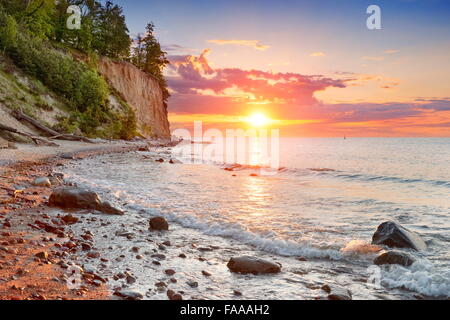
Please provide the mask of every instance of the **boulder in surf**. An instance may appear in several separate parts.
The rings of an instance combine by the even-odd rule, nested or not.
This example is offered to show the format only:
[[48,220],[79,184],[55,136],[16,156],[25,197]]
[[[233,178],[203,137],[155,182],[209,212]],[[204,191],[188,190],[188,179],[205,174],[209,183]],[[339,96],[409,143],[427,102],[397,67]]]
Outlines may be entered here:
[[393,248],[409,248],[417,251],[421,251],[426,250],[427,247],[425,243],[418,234],[411,231],[392,221],[388,221],[381,224],[377,229],[372,238],[372,244],[383,245]]

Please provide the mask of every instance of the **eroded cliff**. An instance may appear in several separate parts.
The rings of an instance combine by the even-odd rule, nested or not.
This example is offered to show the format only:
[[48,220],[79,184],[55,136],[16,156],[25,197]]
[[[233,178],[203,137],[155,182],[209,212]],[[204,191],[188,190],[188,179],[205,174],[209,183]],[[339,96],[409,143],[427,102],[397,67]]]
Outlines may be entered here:
[[163,102],[163,96],[162,91],[156,79],[149,74],[142,71],[130,63],[121,61],[121,62],[110,60],[112,59],[103,58],[98,61],[98,70],[110,85],[133,110],[136,115],[137,124],[139,133],[146,137],[153,137],[170,139],[170,130],[167,112]]

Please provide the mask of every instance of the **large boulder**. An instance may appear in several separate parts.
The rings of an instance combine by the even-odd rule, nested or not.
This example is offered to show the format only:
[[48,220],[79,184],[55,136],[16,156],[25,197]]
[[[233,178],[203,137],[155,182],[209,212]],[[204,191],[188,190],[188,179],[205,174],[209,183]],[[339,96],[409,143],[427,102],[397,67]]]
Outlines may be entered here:
[[268,261],[258,258],[247,256],[243,256],[241,257],[234,257],[229,260],[227,266],[232,272],[241,273],[248,274],[246,273],[258,274],[277,273],[281,272],[281,264]]
[[161,231],[165,231],[169,230],[169,225],[166,219],[162,217],[153,217],[155,218],[151,218],[149,222],[149,229],[152,230]]
[[377,229],[372,238],[372,244],[385,245],[389,247],[398,248],[409,248],[418,251],[426,250],[427,247],[425,243],[420,237],[420,236],[396,223],[391,221],[388,221],[381,224]]
[[107,214],[111,214],[122,215],[123,211],[112,207],[108,202],[102,202],[99,197],[97,193],[88,190],[77,188],[70,188],[65,187],[54,190],[51,195],[49,201],[49,206],[59,207],[65,209],[86,209],[97,210]]
[[404,252],[396,251],[389,251],[381,254],[374,260],[374,264],[379,265],[392,264],[396,264],[401,265],[406,267],[412,265],[415,261],[415,259],[408,254]]

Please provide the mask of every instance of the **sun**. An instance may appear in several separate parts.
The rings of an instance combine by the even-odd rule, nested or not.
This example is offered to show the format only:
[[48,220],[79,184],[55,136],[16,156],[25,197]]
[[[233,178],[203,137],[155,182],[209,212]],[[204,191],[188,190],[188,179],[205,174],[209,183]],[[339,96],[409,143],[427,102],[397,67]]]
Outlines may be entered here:
[[266,125],[270,123],[270,119],[265,115],[262,113],[254,113],[247,118],[247,122],[250,124],[255,127],[261,127]]

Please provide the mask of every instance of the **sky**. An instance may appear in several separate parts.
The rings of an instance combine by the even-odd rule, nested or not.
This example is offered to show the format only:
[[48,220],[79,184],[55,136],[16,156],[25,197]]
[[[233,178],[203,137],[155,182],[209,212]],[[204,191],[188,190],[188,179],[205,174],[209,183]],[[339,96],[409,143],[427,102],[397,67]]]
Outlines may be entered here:
[[[144,31],[146,22],[155,22],[157,35],[171,62],[165,71],[172,96],[169,101],[169,117],[172,129],[192,126],[193,120],[202,120],[208,127],[229,128],[242,126],[246,118],[259,112],[272,120],[270,125],[279,128],[282,135],[314,137],[355,136],[361,137],[408,136],[450,137],[450,0],[390,0],[382,1],[348,0],[332,1],[280,0],[276,1],[256,0],[237,1],[207,0],[116,0],[124,9],[130,31],[133,36]],[[381,30],[369,30],[365,24],[369,16],[366,11],[370,5],[378,5],[381,10]]]

